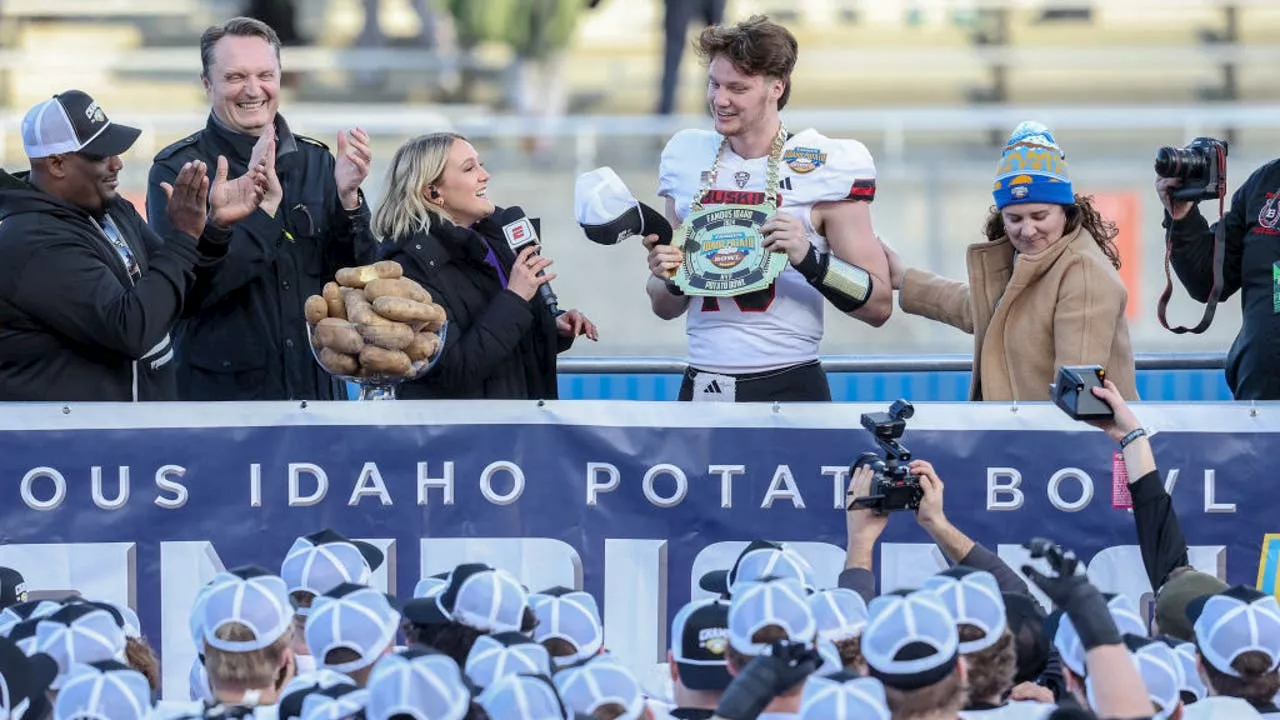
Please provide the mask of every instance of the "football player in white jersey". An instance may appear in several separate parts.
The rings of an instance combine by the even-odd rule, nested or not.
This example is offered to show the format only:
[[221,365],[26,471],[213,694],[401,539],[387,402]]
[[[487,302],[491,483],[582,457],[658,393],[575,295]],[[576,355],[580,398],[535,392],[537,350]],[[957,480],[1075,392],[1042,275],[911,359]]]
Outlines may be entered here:
[[793,134],[784,127],[779,112],[788,100],[798,46],[790,31],[760,15],[741,23],[709,27],[699,36],[698,53],[708,64],[707,96],[716,130],[683,130],[671,138],[661,157],[659,194],[666,198],[666,215],[675,227],[693,210],[717,204],[758,205],[766,200],[766,186],[777,186],[779,211],[760,228],[768,250],[786,253],[789,263],[770,288],[730,298],[687,297],[669,279],[683,260],[679,250],[648,235],[650,277],[647,287],[654,313],[667,320],[688,313],[689,363],[680,400],[759,401],[830,401],[830,389],[818,359],[825,302],[874,327],[886,322],[892,308],[887,262],[873,231],[868,207],[875,193],[875,168],[868,150],[858,141],[827,138],[812,129]]

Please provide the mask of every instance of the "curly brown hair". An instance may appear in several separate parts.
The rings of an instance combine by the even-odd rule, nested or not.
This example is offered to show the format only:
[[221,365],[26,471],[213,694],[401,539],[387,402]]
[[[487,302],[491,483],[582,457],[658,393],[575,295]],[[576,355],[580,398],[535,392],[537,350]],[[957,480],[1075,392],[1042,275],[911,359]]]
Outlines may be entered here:
[[834,643],[840,656],[842,664],[845,669],[865,672],[865,660],[861,652],[861,635],[838,640]]
[[[1017,666],[1017,659],[1012,635],[1007,627],[995,644],[980,651],[965,655],[970,691],[970,697],[974,700],[985,700],[989,698],[1001,698],[1013,687]],[[960,642],[971,642],[984,637],[984,631],[970,624],[960,624],[959,629]]]
[[[1066,223],[1063,235],[1073,233],[1081,226],[1090,234],[1113,266],[1119,271],[1121,264],[1119,251],[1114,241],[1119,232],[1115,223],[1105,219],[1094,206],[1092,196],[1076,194],[1074,203],[1063,207],[1066,213]],[[988,241],[998,241],[1007,235],[1000,210],[992,205],[983,231]]]
[[735,25],[714,25],[703,30],[696,43],[697,54],[707,64],[723,54],[740,72],[750,76],[764,76],[778,78],[784,81],[784,89],[778,101],[779,111],[787,104],[791,89],[791,76],[798,58],[798,43],[794,35],[785,27],[771,21],[764,15],[754,15]]

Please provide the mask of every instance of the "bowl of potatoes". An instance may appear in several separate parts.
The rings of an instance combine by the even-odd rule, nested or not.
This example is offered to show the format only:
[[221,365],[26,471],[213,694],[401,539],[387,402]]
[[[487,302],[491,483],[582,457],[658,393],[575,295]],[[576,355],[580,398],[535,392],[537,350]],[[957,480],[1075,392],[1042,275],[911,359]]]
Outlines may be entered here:
[[312,352],[317,362],[334,376],[360,386],[359,400],[395,399],[398,384],[421,377],[439,360],[446,339],[447,321],[444,309],[432,302],[431,295],[417,282],[404,277],[400,264],[390,261],[381,261],[370,265],[338,270],[333,281],[326,284],[321,295],[308,296],[304,308]]

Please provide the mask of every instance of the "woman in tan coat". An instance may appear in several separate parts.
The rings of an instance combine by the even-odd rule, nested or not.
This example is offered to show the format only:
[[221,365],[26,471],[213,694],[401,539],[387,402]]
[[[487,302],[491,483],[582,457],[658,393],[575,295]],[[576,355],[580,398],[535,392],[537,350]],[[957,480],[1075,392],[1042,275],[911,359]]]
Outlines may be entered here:
[[1046,126],[1026,121],[1013,132],[1005,148],[993,190],[996,205],[986,223],[987,241],[967,247],[968,283],[951,280],[921,269],[908,267],[898,254],[886,246],[892,287],[899,290],[902,310],[946,323],[974,335],[974,357],[970,399],[996,401],[1045,401],[1058,368],[1065,365],[1102,365],[1125,399],[1136,399],[1135,369],[1125,312],[1128,294],[1117,272],[1120,262],[1115,244],[1116,227],[1102,218],[1087,197],[1073,194],[1063,153]]

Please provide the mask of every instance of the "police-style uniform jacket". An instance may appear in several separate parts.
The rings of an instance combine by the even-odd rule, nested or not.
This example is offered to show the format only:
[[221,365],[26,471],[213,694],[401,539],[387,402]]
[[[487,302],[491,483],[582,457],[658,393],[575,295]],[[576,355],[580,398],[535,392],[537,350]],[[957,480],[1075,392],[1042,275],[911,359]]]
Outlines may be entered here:
[[[1280,400],[1280,160],[1275,160],[1256,170],[1232,196],[1229,210],[1220,222],[1224,224],[1225,256],[1219,299],[1225,300],[1237,291],[1241,292],[1242,326],[1227,356],[1226,380],[1236,400]],[[1165,213],[1165,226],[1172,229],[1171,264],[1190,296],[1199,302],[1206,302],[1211,292],[1212,281],[1214,229],[1194,206],[1190,213],[1180,221],[1171,223],[1169,215]]]
[[[323,143],[291,132],[284,118],[277,115],[275,123],[277,138],[276,169],[284,194],[274,218],[259,208],[234,227],[228,252],[198,307],[188,307],[175,339],[178,367],[178,394],[185,400],[345,399],[345,387],[321,368],[311,355],[303,310],[306,297],[318,293],[339,268],[372,261],[376,246],[369,230],[369,211],[362,195],[359,209],[349,212],[341,206],[334,178],[335,159]],[[149,175],[147,207],[151,224],[163,235],[166,230],[166,197],[159,183],[172,182],[186,161],[203,160],[213,175],[219,154],[227,157],[231,179],[245,173],[257,138],[229,130],[211,114],[205,129],[167,147],[157,155]]]
[[0,401],[102,401],[175,400],[176,396],[170,334],[187,300],[200,291],[202,272],[212,271],[227,248],[228,232],[207,226],[200,240],[174,230],[166,230],[163,239],[150,229],[129,201],[118,196],[109,201],[101,214],[92,214],[33,187],[26,172],[10,175],[0,170]]

